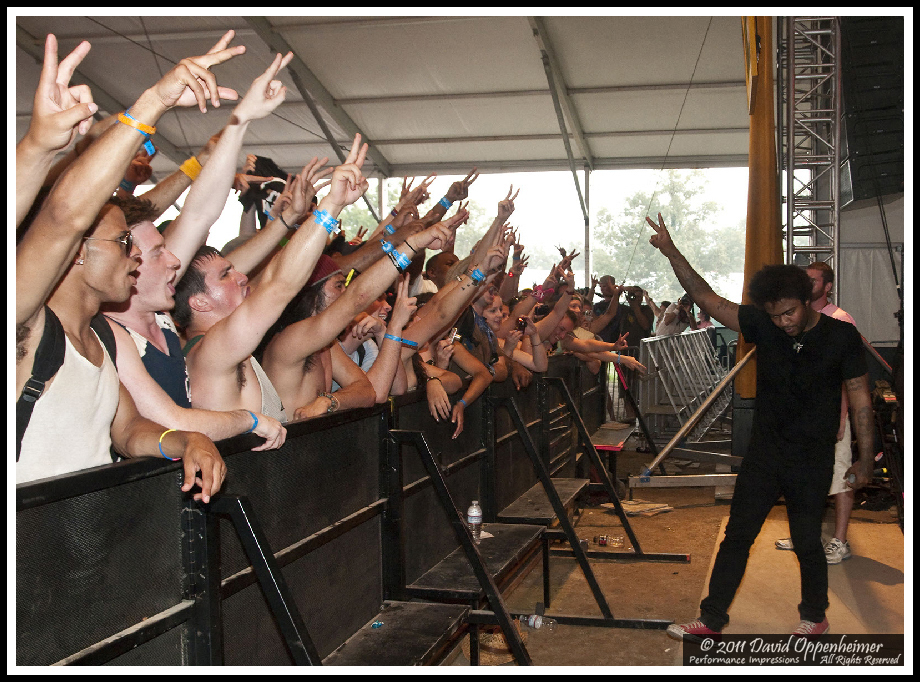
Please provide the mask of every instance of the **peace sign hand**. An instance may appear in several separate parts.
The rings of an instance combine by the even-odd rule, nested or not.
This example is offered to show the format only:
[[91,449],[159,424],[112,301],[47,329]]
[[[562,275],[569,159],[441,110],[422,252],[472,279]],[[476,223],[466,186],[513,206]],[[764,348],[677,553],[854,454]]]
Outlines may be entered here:
[[520,189],[512,196],[513,186],[511,184],[509,191],[504,200],[500,201],[498,205],[498,218],[504,222],[514,212],[514,201],[518,196]]
[[334,210],[339,212],[359,199],[368,189],[368,182],[361,172],[366,156],[368,148],[367,143],[361,144],[361,134],[356,133],[352,147],[344,163],[334,169],[330,183],[330,192],[320,201],[324,206],[328,206]]
[[234,113],[240,123],[261,119],[267,116],[279,106],[286,96],[286,88],[280,81],[275,79],[276,75],[293,59],[293,53],[289,52],[283,58],[280,53],[276,55],[273,61],[265,71],[255,79],[241,101],[234,109]]
[[230,29],[206,55],[183,59],[160,80],[153,86],[152,91],[163,105],[168,109],[178,106],[188,107],[197,103],[202,113],[206,112],[207,99],[210,98],[214,107],[220,107],[220,99],[237,100],[239,96],[235,90],[218,86],[216,78],[208,69],[246,51],[245,46],[226,47],[234,36],[234,31]]
[[92,115],[99,109],[93,101],[89,87],[85,85],[70,86],[69,82],[76,68],[90,50],[90,43],[84,40],[58,65],[56,36],[48,34],[45,46],[43,67],[33,102],[33,111],[27,136],[38,148],[51,152],[63,150],[70,145],[78,134],[85,134],[92,125]]
[[656,234],[650,238],[649,243],[660,251],[666,256],[670,256],[676,249],[669,233],[666,227],[660,212],[658,214],[658,225],[650,218],[646,216],[646,221],[654,230]]
[[480,175],[474,167],[471,172],[461,181],[456,181],[451,184],[445,196],[452,203],[458,200],[467,199],[469,187]]

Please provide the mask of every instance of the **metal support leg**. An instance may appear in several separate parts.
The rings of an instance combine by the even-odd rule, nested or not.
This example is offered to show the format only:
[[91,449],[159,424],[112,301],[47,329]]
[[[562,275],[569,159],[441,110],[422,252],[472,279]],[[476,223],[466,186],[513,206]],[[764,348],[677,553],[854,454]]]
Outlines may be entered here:
[[533,665],[530,657],[505,605],[503,598],[491,576],[485,568],[483,560],[461,513],[454,502],[441,472],[422,432],[393,429],[389,435],[398,442],[408,442],[415,446],[433,484],[442,506],[455,533],[473,569],[475,575],[485,593],[516,662],[520,665]]
[[216,517],[206,513],[198,504],[190,503],[182,510],[182,521],[184,534],[183,555],[186,573],[186,597],[195,602],[186,645],[190,665],[223,665],[223,652],[221,618],[219,560],[219,537]]
[[[527,430],[526,426],[513,397],[503,399],[503,404],[507,408],[523,442],[525,450],[530,457],[536,474],[542,484],[556,516],[563,528],[570,545],[599,607],[604,617],[612,619],[613,615],[604,595],[599,586],[579,540],[568,518],[566,511],[552,482],[549,472],[540,458]],[[573,417],[578,416],[573,404],[569,404]]]
[[[575,406],[574,402],[566,384],[557,378],[545,377],[541,381],[550,382],[559,387],[561,395],[568,405],[575,423],[580,435],[581,442],[591,461],[592,465],[596,468],[607,493],[610,497],[616,512],[633,547],[636,556],[646,556],[643,552],[626,514],[616,494],[613,484],[605,467],[591,440],[583,421]],[[654,559],[649,559],[656,561],[672,561],[684,563],[689,562],[689,554],[656,554]]]
[[323,665],[304,624],[274,556],[247,498],[239,496],[222,496],[213,500],[207,507],[208,514],[228,515],[233,522],[248,557],[252,564],[260,585],[296,665]]

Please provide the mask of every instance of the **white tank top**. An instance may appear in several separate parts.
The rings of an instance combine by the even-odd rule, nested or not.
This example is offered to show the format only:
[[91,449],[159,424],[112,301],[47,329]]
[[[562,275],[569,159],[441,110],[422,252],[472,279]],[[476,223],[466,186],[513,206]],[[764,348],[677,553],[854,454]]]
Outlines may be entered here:
[[101,343],[103,359],[101,367],[97,367],[77,352],[65,334],[65,358],[62,366],[35,405],[28,426],[23,437],[20,458],[16,466],[16,482],[21,483],[72,472],[91,467],[113,463],[109,450],[111,443],[111,426],[119,401],[119,381],[115,367]]

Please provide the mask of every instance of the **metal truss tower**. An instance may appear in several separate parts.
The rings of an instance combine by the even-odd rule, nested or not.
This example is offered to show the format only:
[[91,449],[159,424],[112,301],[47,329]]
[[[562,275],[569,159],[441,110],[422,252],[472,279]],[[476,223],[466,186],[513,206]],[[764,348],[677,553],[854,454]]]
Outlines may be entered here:
[[842,102],[840,21],[838,17],[782,17],[777,23],[778,36],[777,75],[777,117],[779,125],[778,150],[783,198],[782,219],[787,263],[802,265],[821,260],[837,269],[839,250],[838,240],[840,211],[839,182]]

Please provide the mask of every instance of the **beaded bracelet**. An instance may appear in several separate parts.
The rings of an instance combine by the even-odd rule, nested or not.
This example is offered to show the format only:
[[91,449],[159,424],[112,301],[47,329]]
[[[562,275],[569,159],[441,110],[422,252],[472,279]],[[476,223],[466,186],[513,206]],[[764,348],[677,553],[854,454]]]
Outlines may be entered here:
[[325,228],[328,234],[338,234],[341,230],[341,221],[334,218],[325,210],[321,209],[317,209],[312,214],[315,221],[320,225]]
[[244,433],[251,433],[257,428],[259,421],[255,414],[249,410],[245,410],[253,417],[254,422],[251,428],[247,431]]
[[445,196],[440,199],[438,203],[446,209],[450,209],[452,205],[453,202],[449,201],[447,197]]
[[158,448],[161,455],[166,459],[172,461],[177,461],[182,458],[171,458],[166,455],[165,454],[162,448],[162,440],[168,433],[176,431],[175,429],[168,429],[161,434],[158,444]]

